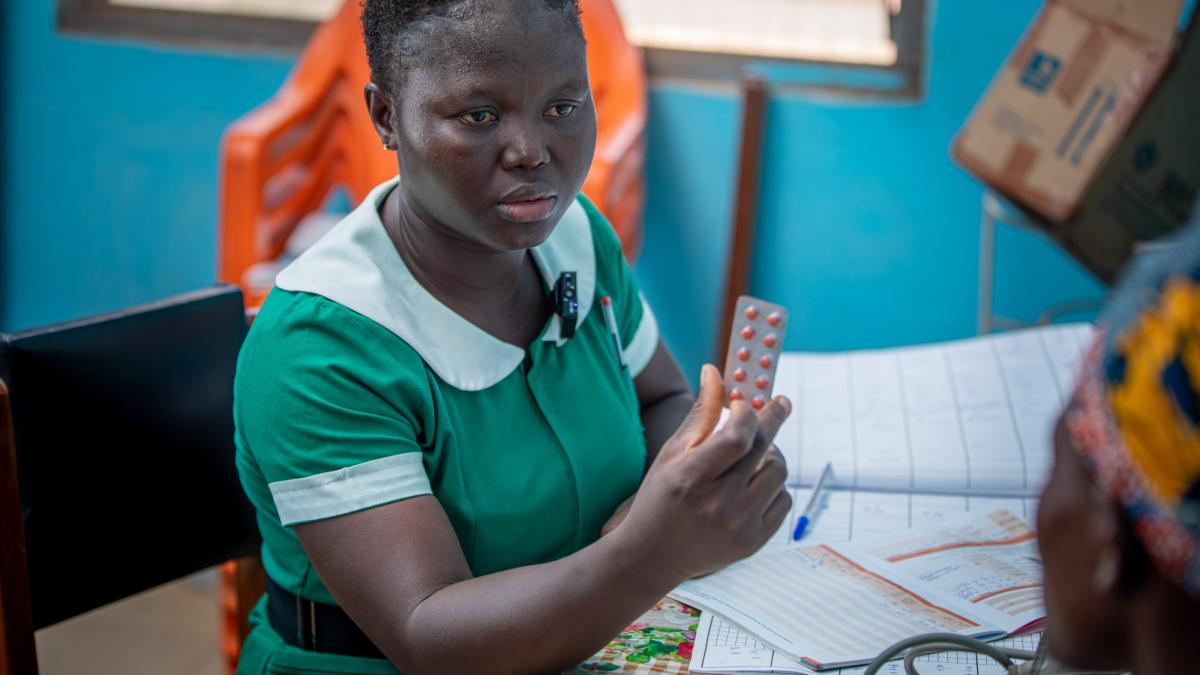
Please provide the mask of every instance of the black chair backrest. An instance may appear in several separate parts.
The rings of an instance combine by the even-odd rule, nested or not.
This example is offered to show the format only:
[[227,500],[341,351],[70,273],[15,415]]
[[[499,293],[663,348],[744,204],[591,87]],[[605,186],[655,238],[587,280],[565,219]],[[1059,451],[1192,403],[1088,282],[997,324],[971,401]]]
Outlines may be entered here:
[[232,400],[235,361],[246,331],[241,291],[233,287],[215,287],[113,314],[12,334],[0,334],[0,377],[9,388],[35,629],[41,628],[121,598],[256,550],[259,540],[253,512],[242,491],[234,463]]

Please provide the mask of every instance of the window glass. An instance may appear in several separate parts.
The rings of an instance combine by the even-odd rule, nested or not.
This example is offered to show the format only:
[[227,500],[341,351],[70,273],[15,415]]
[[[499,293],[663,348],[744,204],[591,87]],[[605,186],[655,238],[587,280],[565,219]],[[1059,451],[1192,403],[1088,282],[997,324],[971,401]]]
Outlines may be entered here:
[[320,21],[328,17],[340,7],[343,0],[108,0],[110,4],[116,6],[225,14],[247,15]]
[[629,37],[633,42],[649,48],[803,60],[890,66],[897,62],[897,46],[892,36],[891,23],[893,15],[899,13],[901,0],[712,0],[615,0]]

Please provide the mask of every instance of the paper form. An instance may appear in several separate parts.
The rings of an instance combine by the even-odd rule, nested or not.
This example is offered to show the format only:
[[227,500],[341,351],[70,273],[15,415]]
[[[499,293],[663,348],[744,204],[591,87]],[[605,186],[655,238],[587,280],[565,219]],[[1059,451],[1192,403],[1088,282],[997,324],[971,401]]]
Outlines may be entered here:
[[[711,613],[706,612],[701,617],[697,631],[696,646],[690,666],[691,672],[728,673],[794,673],[802,675],[859,675],[865,671],[865,667],[852,667],[815,671],[779,653]],[[948,651],[918,657],[917,663],[938,665],[921,672],[935,672],[939,675],[1007,675],[1007,671],[988,657],[970,652]],[[991,643],[996,646],[1016,648],[1032,652],[1036,650],[1042,635],[1040,631],[1005,638]],[[898,659],[888,663],[881,672],[893,675],[903,675],[902,659]]]
[[[1031,522],[1034,518],[1037,504],[1035,499],[912,494],[846,490],[827,491],[805,538],[800,542],[791,541],[792,526],[809,493],[809,489],[794,489],[792,513],[771,541],[771,546],[799,546],[816,542],[841,543],[872,538],[905,530],[931,530],[974,510],[1008,510]],[[812,673],[816,672],[774,650],[710,612],[703,612],[697,634],[692,669],[703,672],[757,672]],[[945,666],[940,675],[1005,675],[1005,671],[987,658],[964,652],[949,652],[920,658],[921,662],[936,662]],[[1004,645],[1012,641],[1034,641],[1031,647],[1013,646],[1033,652],[1037,640],[1026,635],[997,642]],[[855,667],[822,672],[849,675],[861,673],[863,669]]]
[[790,657],[825,665],[865,662],[891,643],[919,633],[944,632],[968,635],[994,634],[996,629],[986,626],[975,612],[964,614],[944,594],[902,578],[900,582],[891,581],[899,575],[890,574],[885,578],[879,566],[852,559],[827,545],[777,549],[754,559],[752,564],[740,563],[703,579],[686,582],[670,594],[686,603],[725,616]]
[[911,635],[927,632],[945,632],[972,635],[991,632],[975,617],[967,617],[953,610],[945,597],[911,583],[888,581],[877,566],[853,559],[827,545],[778,549],[755,558],[752,564],[739,563],[703,579],[684,583],[671,594],[684,602],[726,616],[790,656],[830,665],[868,660],[882,648]]
[[[1030,522],[1036,517],[1036,497],[1052,459],[1052,425],[1071,392],[1077,363],[1091,336],[1091,326],[1077,323],[929,346],[831,355],[794,353],[781,356],[777,392],[791,397],[795,411],[776,439],[789,463],[792,485],[811,485],[827,460],[834,463],[833,489],[826,491],[805,540],[793,543],[789,535],[810,490],[802,487],[793,489],[793,510],[766,549],[822,543],[839,544],[907,530],[934,529],[971,511],[1006,509]],[[813,673],[711,613],[705,611],[697,638],[693,669]],[[987,658],[959,652],[922,657],[921,661],[938,659],[940,673],[1004,673]],[[718,625],[722,638],[706,640],[705,625]],[[1037,638],[1022,636],[1002,641],[1033,641],[1021,648],[1034,649]],[[859,673],[859,667],[837,672]]]
[[833,483],[839,487],[944,494],[1034,496],[1044,483],[1052,456],[1052,426],[1071,389],[1075,369],[1092,333],[1090,325],[1073,323],[925,346],[834,354],[786,353],[779,360],[776,392],[792,399],[793,412],[776,439],[790,466],[789,483],[811,486],[826,462],[833,462]]
[[703,612],[697,630],[695,648],[688,670],[699,672],[768,672],[805,673],[814,672],[801,664],[777,652],[747,633],[741,631],[710,612]]
[[1015,515],[971,514],[922,539],[910,534],[871,543],[869,548],[852,544],[776,547],[703,578],[682,583],[671,595],[694,606],[723,615],[794,659],[829,665],[863,662],[891,643],[918,633],[943,631],[976,636],[1009,633],[1027,623],[1024,610],[1014,616],[992,602],[971,602],[997,589],[1008,589],[1013,579],[983,581],[997,588],[963,590],[974,572],[998,577],[1007,559],[982,561],[973,557],[991,545],[1025,545],[1033,530],[1017,528]]
[[1036,515],[1037,500],[1033,498],[1013,497],[989,497],[911,493],[900,493],[864,490],[826,489],[818,504],[807,533],[801,542],[792,542],[791,535],[796,521],[810,494],[810,488],[791,488],[793,503],[791,512],[764,548],[821,543],[843,543],[883,534],[890,534],[911,529],[932,529],[973,510],[1008,510],[1032,523]]
[[[894,493],[864,490],[827,490],[822,497],[808,534],[794,545],[814,543],[844,543],[882,534],[891,534],[907,530],[933,529],[970,511],[984,509],[990,510],[1007,509],[1030,522],[1036,515],[1036,500],[1032,498],[1009,497],[1003,498],[956,495],[933,495],[917,493]],[[796,504],[803,505],[809,494],[809,489],[796,489],[793,494],[793,513],[786,523],[794,525]],[[785,527],[777,540],[791,545],[790,529]]]
[[972,604],[988,606],[1011,617],[1024,626],[1042,619],[1045,615],[1042,592],[1042,567],[1036,546],[1034,530],[1008,510],[988,513],[986,520],[970,521],[957,528],[939,530],[928,533],[915,532],[880,545],[866,545],[864,550],[931,584]]

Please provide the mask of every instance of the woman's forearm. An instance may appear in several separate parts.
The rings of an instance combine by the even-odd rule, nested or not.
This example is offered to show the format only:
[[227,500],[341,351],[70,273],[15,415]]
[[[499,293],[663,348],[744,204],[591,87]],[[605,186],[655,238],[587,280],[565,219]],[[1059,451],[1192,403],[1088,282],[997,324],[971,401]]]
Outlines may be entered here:
[[696,400],[691,388],[678,363],[660,336],[654,355],[634,381],[646,445],[646,468],[651,465],[666,441],[674,434]]
[[472,672],[545,672],[567,668],[587,658],[683,579],[707,573],[753,553],[778,529],[790,506],[779,466],[762,461],[787,413],[786,401],[773,401],[757,416],[747,405],[734,406],[724,427],[715,431],[724,395],[716,369],[705,369],[700,402],[663,448],[623,522],[606,536],[562,560],[474,577],[450,519],[435,496],[423,495],[335,517],[296,525],[296,532],[318,575],[337,601],[390,660],[407,673]]
[[412,611],[397,642],[403,654],[393,655],[397,663],[414,673],[460,673],[465,672],[518,673],[557,672],[586,660],[678,583],[668,571],[646,566],[650,558],[626,543],[626,539],[614,533],[559,561],[509,570],[448,585],[428,596]]
[[[449,585],[430,596],[417,607],[405,629],[405,642],[428,654],[451,653],[450,661],[420,659],[419,672],[556,672],[576,664],[592,655],[679,582],[662,569],[649,574],[640,554],[615,533],[557,562],[514,569]],[[647,451],[646,467],[652,463],[667,440],[676,432],[696,400],[689,388],[667,394],[640,409]],[[470,635],[470,644],[463,644],[462,635]]]
[[641,418],[644,428],[644,436],[646,444],[646,467],[650,466],[664,444],[678,428],[695,402],[695,397],[690,390],[682,390],[665,396],[641,408]]

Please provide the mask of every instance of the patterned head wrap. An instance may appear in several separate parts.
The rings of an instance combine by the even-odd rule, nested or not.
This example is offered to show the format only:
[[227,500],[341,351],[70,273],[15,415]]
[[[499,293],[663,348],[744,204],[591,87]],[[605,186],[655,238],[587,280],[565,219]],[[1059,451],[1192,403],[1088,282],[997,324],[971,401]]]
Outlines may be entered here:
[[1097,485],[1120,503],[1157,570],[1200,599],[1200,222],[1195,222],[1171,247],[1143,256],[1120,287],[1098,325],[1097,340],[1083,360],[1065,422],[1073,444]]

